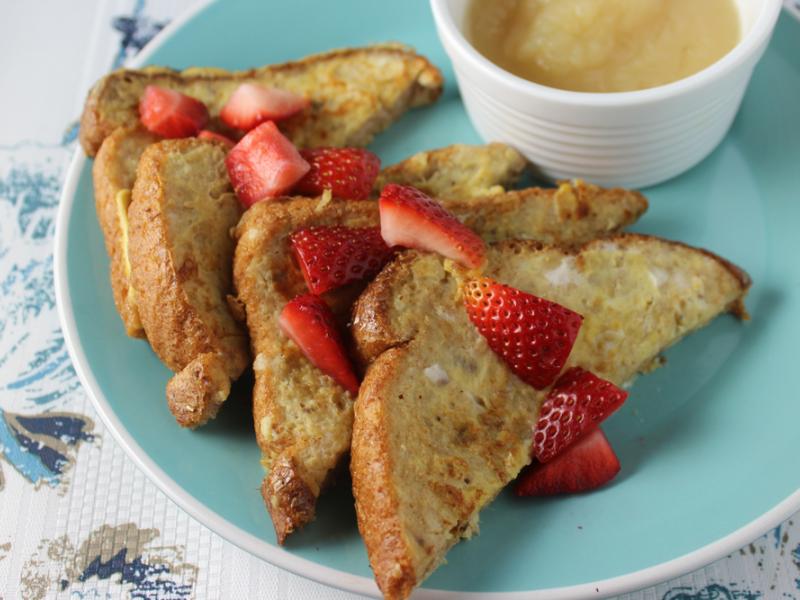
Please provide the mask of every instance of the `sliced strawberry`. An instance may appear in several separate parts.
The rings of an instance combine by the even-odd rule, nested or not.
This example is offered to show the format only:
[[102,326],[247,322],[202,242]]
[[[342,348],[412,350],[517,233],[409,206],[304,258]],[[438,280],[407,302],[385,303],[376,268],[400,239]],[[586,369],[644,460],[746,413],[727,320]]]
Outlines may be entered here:
[[310,292],[319,294],[357,280],[370,279],[375,276],[392,256],[394,252],[383,241],[378,227],[352,228],[341,226],[314,227],[297,231],[290,236],[290,243]]
[[553,383],[567,360],[584,318],[577,313],[558,304],[499,283],[486,277],[468,281],[465,289],[464,298],[469,318],[486,339],[491,349],[503,359],[517,376],[527,383],[538,389],[546,388]]
[[167,138],[177,138],[195,136],[205,126],[209,118],[208,110],[201,101],[176,91],[153,85],[147,85],[139,105],[140,120],[147,129],[152,132]]
[[545,464],[535,463],[526,468],[517,480],[514,493],[519,496],[543,496],[583,492],[597,488],[611,481],[620,471],[620,462],[600,428],[596,428],[553,460]]
[[309,196],[321,195],[325,189],[330,189],[334,197],[358,200],[368,198],[380,168],[380,160],[374,153],[358,148],[316,148],[308,150],[300,150],[301,155],[310,163],[310,170],[298,183],[295,192]]
[[260,200],[279,196],[288,191],[309,170],[309,165],[300,155],[294,146],[278,129],[272,121],[260,125],[245,135],[229,152],[226,158],[226,166],[237,197],[244,206],[248,207]]
[[222,121],[231,127],[248,131],[266,121],[274,121],[287,118],[305,109],[310,103],[308,99],[302,96],[286,90],[266,87],[252,83],[242,83],[232,94],[220,112],[220,117]]
[[379,201],[381,232],[384,239],[389,246],[396,245],[435,252],[469,267],[475,268],[481,265],[485,256],[485,245],[482,239],[431,198],[414,187],[395,184],[389,184],[383,188]]
[[322,299],[312,294],[308,294],[294,298],[284,307],[279,318],[281,329],[297,344],[308,359],[320,370],[331,377],[355,396],[358,392],[359,384],[343,346],[332,311]]
[[199,138],[213,141],[222,142],[229,150],[235,146],[235,142],[226,136],[209,130],[201,130],[197,136]]
[[593,429],[623,404],[628,395],[626,391],[580,367],[574,367],[567,370],[558,380],[549,393],[541,407],[538,420],[534,428],[534,456],[542,463],[548,462]]

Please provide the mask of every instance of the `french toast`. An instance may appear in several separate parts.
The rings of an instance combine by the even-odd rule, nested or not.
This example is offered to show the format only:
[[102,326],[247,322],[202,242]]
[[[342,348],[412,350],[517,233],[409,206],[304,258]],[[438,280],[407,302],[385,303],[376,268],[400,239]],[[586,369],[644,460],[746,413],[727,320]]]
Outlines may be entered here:
[[139,161],[128,214],[129,253],[132,282],[138,298],[138,312],[149,343],[162,362],[176,374],[167,385],[168,406],[180,425],[195,428],[213,417],[229,393],[231,381],[237,379],[250,362],[247,334],[231,313],[227,295],[232,292],[232,264],[234,244],[229,232],[240,219],[241,209],[230,183],[225,165],[226,150],[223,144],[194,138],[159,141],[147,147]]
[[373,186],[374,196],[378,196],[385,185],[391,183],[410,185],[433,197],[442,198],[467,198],[485,196],[502,192],[511,184],[517,181],[527,166],[527,161],[521,153],[510,146],[499,143],[491,143],[481,146],[457,144],[430,151],[420,152],[396,164],[382,170]]
[[[313,518],[316,500],[330,475],[350,447],[353,399],[347,391],[312,365],[295,344],[278,331],[278,317],[285,303],[307,290],[301,273],[291,256],[288,236],[301,228],[339,224],[353,228],[379,225],[378,203],[371,201],[335,201],[297,199],[257,204],[245,213],[236,230],[237,243],[234,262],[234,279],[239,301],[244,305],[254,361],[255,382],[253,405],[256,434],[267,473],[261,489],[280,541]],[[636,220],[648,206],[645,199],[636,192],[603,189],[579,182],[561,185],[558,189],[527,189],[478,198],[441,199],[443,205],[491,240],[515,237],[540,238],[555,242],[577,243],[618,230]],[[343,325],[347,322],[353,302],[365,284],[351,284],[325,295]]]
[[443,80],[440,71],[425,58],[400,44],[381,44],[360,48],[342,49],[309,56],[300,60],[243,71],[231,72],[216,68],[192,68],[180,71],[159,67],[117,70],[100,79],[91,90],[85,104],[80,123],[80,142],[88,156],[94,156],[105,138],[119,127],[131,127],[139,121],[138,105],[146,85],[156,85],[179,91],[203,102],[211,115],[211,128],[228,132],[218,118],[220,111],[233,91],[242,83],[249,82],[281,88],[302,95],[311,101],[309,109],[281,124],[282,130],[297,147],[334,146],[366,146],[370,140],[408,109],[434,102],[442,92]]
[[[469,321],[461,291],[468,273],[436,255],[407,251],[386,267],[360,297],[354,312],[353,334],[361,354],[370,363],[356,402],[351,455],[351,468],[358,523],[378,585],[387,600],[404,598],[442,562],[449,547],[477,532],[478,514],[531,460],[532,426],[547,390],[538,391],[515,376]],[[560,304],[583,315],[585,320],[565,367],[579,366],[621,386],[652,364],[662,350],[727,310],[744,317],[743,299],[751,282],[743,271],[711,253],[661,239],[633,234],[620,234],[570,250],[523,241],[501,242],[489,247],[485,276]]]
[[134,124],[134,127],[120,128],[106,138],[97,154],[93,166],[93,180],[96,212],[103,234],[110,265],[110,279],[115,305],[125,327],[127,335],[134,337],[145,337],[136,305],[136,295],[130,281],[130,264],[128,256],[128,228],[127,213],[138,161],[147,146],[157,141],[159,137]]

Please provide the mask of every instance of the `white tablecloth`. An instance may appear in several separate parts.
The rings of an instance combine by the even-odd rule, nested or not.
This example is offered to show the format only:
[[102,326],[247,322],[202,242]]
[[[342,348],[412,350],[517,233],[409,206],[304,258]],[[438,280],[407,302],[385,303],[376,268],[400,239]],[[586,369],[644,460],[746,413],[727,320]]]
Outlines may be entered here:
[[[186,515],[138,471],[100,423],[70,364],[59,328],[52,282],[52,242],[56,207],[68,159],[76,148],[76,120],[89,86],[104,72],[130,58],[166,23],[191,4],[185,0],[146,3],[142,0],[105,0],[38,1],[4,0],[0,5],[0,309],[0,598],[140,598],[157,599],[198,598],[353,599],[357,597],[305,580],[247,555]],[[800,514],[743,549],[695,573],[624,597],[638,600],[740,600],[800,598]]]

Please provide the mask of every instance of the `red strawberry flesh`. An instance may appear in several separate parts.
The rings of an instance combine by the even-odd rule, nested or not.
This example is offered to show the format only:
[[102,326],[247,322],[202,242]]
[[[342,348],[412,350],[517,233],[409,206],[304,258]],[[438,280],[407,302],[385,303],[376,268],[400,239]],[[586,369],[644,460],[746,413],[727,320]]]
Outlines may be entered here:
[[558,380],[551,390],[542,405],[533,434],[534,443],[533,454],[540,462],[545,463],[553,459],[608,417],[623,404],[628,395],[626,391],[580,367],[574,367],[567,370]]
[[280,132],[275,124],[270,121],[260,125],[246,134],[229,152],[226,158],[226,164],[229,176],[237,196],[241,203],[246,207],[264,199],[277,197],[287,192],[309,170],[309,165],[300,155],[292,143]]
[[306,108],[310,103],[308,99],[302,96],[286,90],[266,87],[252,83],[243,83],[233,92],[220,113],[221,120],[231,127],[248,131],[264,122],[281,120],[294,115]]
[[392,256],[394,252],[383,241],[378,227],[352,228],[341,226],[314,227],[297,231],[290,236],[290,243],[310,292],[320,294],[354,281],[373,278]]
[[298,183],[294,192],[308,196],[318,196],[327,189],[331,190],[332,195],[339,198],[358,200],[368,198],[380,169],[380,159],[374,154],[361,148],[316,148],[307,150],[301,150],[301,154],[311,167],[309,171]]
[[400,246],[434,252],[451,259],[467,267],[476,268],[482,264],[485,256],[485,245],[482,239],[434,200],[414,187],[395,184],[389,184],[383,188],[379,201],[381,232],[384,239],[389,246]]
[[538,389],[544,389],[553,383],[566,362],[581,326],[583,317],[577,313],[558,304],[499,283],[489,278],[484,277],[467,282],[464,298],[469,318],[486,339],[491,349],[503,359],[520,379]]
[[309,361],[355,396],[358,392],[359,384],[347,355],[332,311],[322,299],[312,294],[308,294],[294,298],[284,307],[279,318],[281,330],[294,341]]
[[595,428],[553,460],[544,464],[535,463],[526,468],[517,480],[514,493],[519,496],[544,496],[584,492],[597,488],[611,481],[620,472],[620,462],[600,428]]
[[179,138],[197,135],[208,122],[209,116],[207,108],[201,101],[176,91],[153,85],[148,85],[145,89],[139,104],[140,121],[150,131],[167,138]]

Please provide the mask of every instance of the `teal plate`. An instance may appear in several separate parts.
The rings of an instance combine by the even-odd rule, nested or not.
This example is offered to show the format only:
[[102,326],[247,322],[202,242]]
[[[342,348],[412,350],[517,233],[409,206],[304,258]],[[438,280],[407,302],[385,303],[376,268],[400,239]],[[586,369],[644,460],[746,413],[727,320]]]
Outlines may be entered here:
[[[800,430],[800,399],[793,374],[798,368],[800,327],[800,25],[784,14],[754,78],[730,135],[712,155],[684,176],[646,191],[652,207],[635,229],[706,247],[743,266],[755,281],[747,303],[753,320],[743,323],[726,315],[667,352],[668,365],[636,381],[627,404],[607,422],[606,431],[624,466],[615,483],[595,493],[548,500],[519,500],[504,492],[481,516],[481,535],[454,548],[441,568],[426,583],[422,597],[462,597],[468,591],[494,598],[594,598],[640,588],[689,572],[743,546],[800,509]],[[73,162],[60,208],[55,255],[56,281],[62,324],[74,364],[105,423],[137,464],[178,504],[211,529],[254,554],[287,569],[334,586],[366,594],[376,594],[346,485],[322,497],[317,521],[279,548],[258,490],[262,475],[245,393],[231,399],[219,419],[195,433],[177,428],[165,405],[164,387],[169,375],[144,342],[127,338],[114,308],[108,280],[108,263],[93,208],[90,163],[78,153]],[[454,79],[424,0],[307,2],[222,2],[206,5],[164,31],[141,62],[182,68],[197,64],[239,68],[287,60],[332,48],[396,39],[413,45],[444,69],[448,87],[436,106],[410,113],[371,145],[387,165],[419,150],[460,142],[479,143],[459,100]]]

